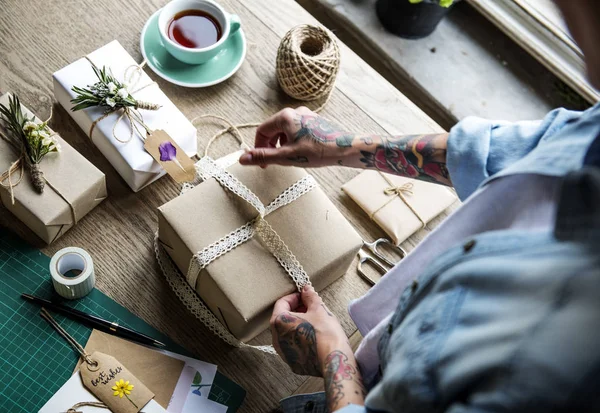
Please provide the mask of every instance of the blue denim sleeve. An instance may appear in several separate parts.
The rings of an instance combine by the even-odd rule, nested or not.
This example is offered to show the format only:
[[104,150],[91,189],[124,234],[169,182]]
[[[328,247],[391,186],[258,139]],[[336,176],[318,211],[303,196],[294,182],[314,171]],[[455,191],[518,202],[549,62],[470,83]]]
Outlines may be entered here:
[[525,156],[543,140],[554,134],[568,122],[581,116],[582,112],[569,111],[564,109],[556,109],[547,114],[543,120],[518,122],[492,121],[474,117],[467,117],[452,128],[448,140],[447,165],[452,182],[461,200],[465,199],[475,191],[483,181]]

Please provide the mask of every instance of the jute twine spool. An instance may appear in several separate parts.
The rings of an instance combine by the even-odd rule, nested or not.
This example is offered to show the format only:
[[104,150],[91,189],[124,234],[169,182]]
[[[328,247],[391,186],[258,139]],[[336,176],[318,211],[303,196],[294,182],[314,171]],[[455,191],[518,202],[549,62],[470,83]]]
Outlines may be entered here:
[[299,25],[288,31],[282,40],[278,50],[276,65],[276,72],[279,83],[283,90],[290,96],[298,100],[307,101],[315,100],[328,96],[333,88],[340,65],[340,57],[339,48],[336,41],[331,33],[325,29],[309,25]]

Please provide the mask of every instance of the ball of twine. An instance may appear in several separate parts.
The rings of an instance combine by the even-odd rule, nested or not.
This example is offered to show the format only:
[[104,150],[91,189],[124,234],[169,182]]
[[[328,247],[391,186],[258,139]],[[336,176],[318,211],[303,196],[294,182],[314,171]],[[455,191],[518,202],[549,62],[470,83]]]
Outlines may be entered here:
[[328,96],[332,89],[340,66],[340,57],[339,48],[336,41],[331,33],[325,29],[309,25],[299,25],[288,31],[282,40],[278,50],[276,68],[278,81],[283,90],[290,96],[296,99],[306,101],[315,100]]

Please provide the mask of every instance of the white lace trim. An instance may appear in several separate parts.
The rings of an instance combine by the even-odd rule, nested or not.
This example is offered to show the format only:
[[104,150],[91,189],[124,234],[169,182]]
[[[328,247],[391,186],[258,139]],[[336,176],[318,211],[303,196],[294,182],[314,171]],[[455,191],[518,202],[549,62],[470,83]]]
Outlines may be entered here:
[[253,222],[250,222],[239,228],[212,244],[206,247],[198,253],[194,254],[191,260],[186,278],[190,286],[195,286],[200,271],[210,264],[214,260],[230,251],[250,239],[254,234]]
[[229,332],[198,296],[194,289],[188,284],[183,276],[160,243],[156,233],[154,241],[155,252],[158,263],[168,283],[177,296],[193,315],[205,325],[210,330],[228,344],[240,348],[248,347],[272,354],[277,354],[274,348],[268,345],[264,346],[254,346],[248,345],[240,341]]
[[261,217],[265,217],[265,207],[257,196],[239,180],[224,169],[220,168],[210,157],[206,156],[201,159],[196,165],[196,169],[201,177],[205,180],[213,177],[223,186],[243,199],[255,208]]
[[[199,179],[203,180],[214,178],[223,186],[252,205],[260,213],[258,217],[235,230],[193,255],[185,278],[177,269],[157,238],[155,238],[155,251],[160,266],[172,289],[190,311],[212,331],[228,343],[237,347],[251,347],[272,354],[277,354],[272,346],[250,346],[238,340],[227,330],[202,301],[193,288],[201,271],[213,261],[247,241],[257,234],[264,245],[271,252],[293,281],[300,292],[305,285],[312,283],[302,266],[285,243],[264,217],[280,208],[293,202],[316,187],[317,183],[311,175],[307,175],[288,188],[266,207],[253,192],[216,162],[206,155],[195,164]],[[181,193],[187,192],[197,184],[198,180],[190,184],[184,184]]]

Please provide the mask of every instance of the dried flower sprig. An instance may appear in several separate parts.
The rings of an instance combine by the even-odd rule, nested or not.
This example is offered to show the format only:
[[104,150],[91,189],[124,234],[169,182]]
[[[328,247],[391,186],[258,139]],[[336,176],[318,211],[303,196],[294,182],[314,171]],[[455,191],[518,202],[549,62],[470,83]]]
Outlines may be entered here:
[[73,86],[71,90],[78,95],[70,101],[75,105],[71,111],[76,111],[92,107],[106,107],[109,113],[121,108],[128,108],[152,110],[158,110],[161,105],[137,100],[131,94],[128,84],[119,81],[104,67],[100,69],[94,65],[92,67],[99,81],[85,88]]
[[53,152],[60,152],[60,145],[47,125],[47,122],[35,123],[35,117],[27,117],[22,111],[19,99],[16,95],[9,98],[9,107],[0,104],[0,114],[7,126],[9,143],[24,157],[25,163],[29,169],[31,181],[37,192],[42,193],[44,189],[45,183],[44,176],[39,164],[46,155]]

